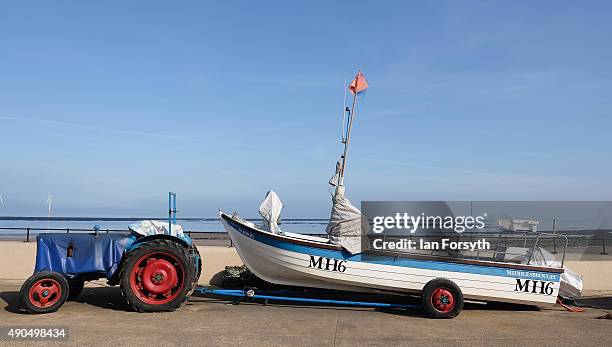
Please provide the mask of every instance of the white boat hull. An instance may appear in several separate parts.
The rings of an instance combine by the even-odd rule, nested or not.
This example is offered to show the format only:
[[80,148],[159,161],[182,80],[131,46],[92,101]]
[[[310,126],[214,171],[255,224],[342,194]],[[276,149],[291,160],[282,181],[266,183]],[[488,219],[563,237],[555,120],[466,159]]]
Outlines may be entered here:
[[306,242],[279,235],[275,235],[256,228],[249,223],[234,219],[222,213],[221,219],[243,262],[256,276],[275,284],[342,290],[348,291],[367,292],[419,293],[428,282],[437,278],[448,278],[458,285],[466,299],[509,302],[537,305],[554,304],[558,295],[560,276],[559,269],[528,266],[512,266],[491,262],[481,262],[476,265],[463,263],[400,258],[390,256],[362,254],[352,256],[335,246],[314,242]]

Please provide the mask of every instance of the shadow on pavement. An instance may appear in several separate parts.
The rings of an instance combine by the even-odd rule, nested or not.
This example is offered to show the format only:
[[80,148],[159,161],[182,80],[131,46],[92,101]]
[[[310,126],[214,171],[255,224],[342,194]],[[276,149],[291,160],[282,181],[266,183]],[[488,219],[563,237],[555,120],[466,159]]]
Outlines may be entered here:
[[[421,302],[420,298],[411,296],[400,296],[373,294],[359,294],[353,293],[349,294],[340,292],[330,291],[320,291],[299,292],[299,290],[294,293],[301,297],[307,297],[325,299],[354,300],[414,305],[417,307],[409,308],[375,308],[376,311],[397,315],[429,319],[420,308]],[[370,310],[371,308],[358,306],[342,305],[327,305],[315,303],[303,302],[292,302],[280,300],[270,300],[246,298],[241,299],[207,293],[202,294],[195,291],[190,301],[193,303],[202,303],[247,304],[265,305],[287,307],[297,307],[322,310],[344,310],[351,311]],[[501,311],[539,311],[537,307],[533,306],[495,302],[489,302],[485,304],[471,303],[465,303],[464,310]],[[192,300],[198,298],[203,300]]]
[[593,297],[583,297],[576,300],[577,304],[582,307],[587,307],[606,310],[612,310],[612,296],[595,296]]
[[[102,308],[125,311],[130,311],[129,307],[125,304],[119,288],[107,287],[86,288],[86,287],[78,297],[72,300],[79,303],[86,304]],[[0,297],[6,304],[4,310],[13,313],[28,314],[25,310],[21,309],[19,301],[19,292],[15,291],[6,291],[0,293]]]
[[[86,287],[74,301],[79,303],[112,310],[128,312],[131,310],[124,300],[118,287]],[[464,310],[501,311],[537,311],[538,307],[503,303],[490,302],[486,304],[465,303]],[[274,300],[270,300],[269,305],[273,306],[296,307],[324,310],[368,310],[369,308],[350,306],[331,305],[327,306],[313,303],[298,303]],[[196,293],[189,299],[189,304],[230,304],[237,301],[232,298],[208,294],[200,294]],[[5,310],[14,313],[27,313],[20,308],[18,291],[6,291],[0,293],[0,298],[6,303]],[[602,309],[612,309],[612,297],[589,297],[579,300],[578,305]],[[377,308],[376,311],[397,315],[419,317],[425,318],[420,308],[403,309],[395,308]],[[418,305],[421,301],[416,298],[407,297],[403,298],[393,297],[387,297],[381,302],[392,302]],[[240,304],[250,304],[265,305],[264,300],[253,300],[245,297]]]
[[131,311],[129,307],[126,304],[121,294],[121,290],[117,287],[97,287],[91,288],[85,287],[80,295],[73,300],[74,301],[80,303],[102,308],[123,311]]
[[[486,304],[465,303],[464,306],[463,311],[536,311],[540,310],[536,307],[516,304],[490,302]],[[408,309],[393,309],[381,308],[375,310],[389,314],[414,317],[416,318],[431,319],[430,317],[426,316],[420,308]]]
[[6,291],[0,293],[0,297],[6,304],[5,308],[4,306],[5,311],[7,311],[13,313],[18,313],[22,314],[26,312],[20,308],[19,297],[19,292],[15,291]]
[[464,310],[482,310],[511,311],[539,311],[539,308],[536,306],[516,304],[499,302],[488,302],[484,304],[465,303]]

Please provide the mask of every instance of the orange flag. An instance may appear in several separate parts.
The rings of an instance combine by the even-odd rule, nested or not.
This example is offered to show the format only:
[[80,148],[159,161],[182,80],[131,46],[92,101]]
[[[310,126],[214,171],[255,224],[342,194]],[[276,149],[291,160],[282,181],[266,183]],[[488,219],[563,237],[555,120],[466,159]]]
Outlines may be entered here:
[[368,88],[368,84],[367,81],[361,71],[360,70],[351,83],[350,82],[349,89],[353,95],[358,94]]

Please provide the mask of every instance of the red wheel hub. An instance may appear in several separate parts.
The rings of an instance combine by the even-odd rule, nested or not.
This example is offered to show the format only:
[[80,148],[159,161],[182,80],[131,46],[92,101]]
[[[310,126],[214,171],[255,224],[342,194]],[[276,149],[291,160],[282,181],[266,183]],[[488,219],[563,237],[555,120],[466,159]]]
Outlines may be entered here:
[[32,285],[29,292],[29,299],[32,304],[33,305],[39,308],[49,307],[55,304],[60,300],[61,296],[61,286],[57,280],[48,278],[39,280]]
[[433,291],[431,298],[431,301],[435,309],[439,311],[444,313],[449,312],[454,308],[455,304],[455,300],[453,295],[451,291],[446,288],[438,288]]
[[184,272],[180,264],[173,255],[166,253],[153,253],[142,256],[136,263],[131,273],[130,280],[131,289],[137,295],[139,299],[148,304],[158,305],[167,303],[177,297],[182,289],[184,284],[182,279]]

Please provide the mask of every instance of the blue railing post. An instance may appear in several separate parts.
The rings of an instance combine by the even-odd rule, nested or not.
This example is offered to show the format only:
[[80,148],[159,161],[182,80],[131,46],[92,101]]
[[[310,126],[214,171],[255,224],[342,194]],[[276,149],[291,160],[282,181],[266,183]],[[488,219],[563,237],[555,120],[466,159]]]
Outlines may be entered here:
[[169,226],[168,229],[168,233],[171,234],[171,228],[173,223],[176,224],[176,193],[170,192],[168,194],[168,211],[169,209],[168,222]]
[[176,205],[176,194],[173,194],[173,224],[176,224],[176,214],[177,210]]

